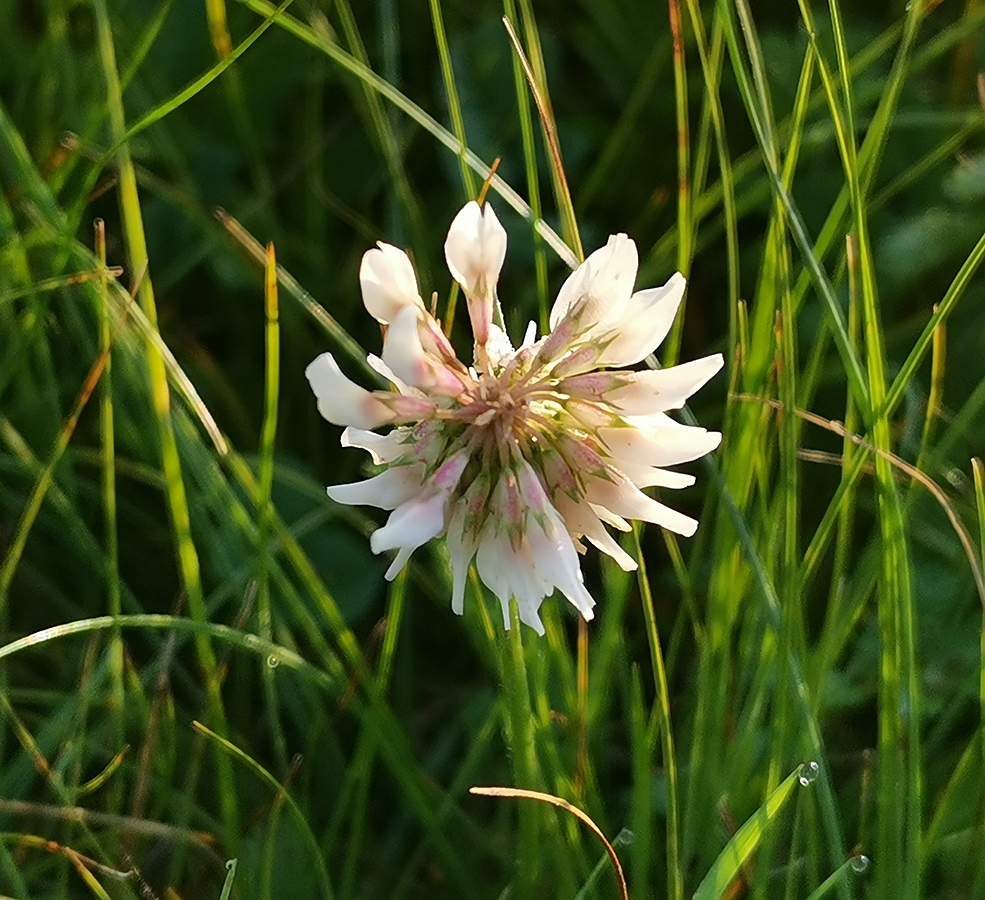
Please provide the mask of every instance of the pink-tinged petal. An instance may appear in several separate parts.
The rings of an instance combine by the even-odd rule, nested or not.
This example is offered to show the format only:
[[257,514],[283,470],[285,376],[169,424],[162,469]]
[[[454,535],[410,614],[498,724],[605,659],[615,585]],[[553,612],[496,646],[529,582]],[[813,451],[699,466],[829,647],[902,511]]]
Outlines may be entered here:
[[538,516],[549,514],[554,511],[551,501],[540,479],[534,469],[525,460],[519,459],[516,468],[516,480],[520,498],[528,513]]
[[390,323],[401,310],[409,306],[424,309],[424,304],[420,297],[413,265],[404,251],[380,241],[377,247],[366,252],[363,257],[359,275],[364,305],[369,313],[384,325]]
[[531,367],[539,367],[564,357],[569,351],[574,342],[578,339],[579,333],[573,322],[564,318],[551,332],[532,345],[530,349],[534,351],[531,362]]
[[561,433],[556,440],[556,445],[570,470],[580,476],[591,474],[604,476],[606,469],[606,465],[601,455],[584,440],[569,433]]
[[606,402],[627,415],[644,415],[682,407],[688,398],[701,387],[723,367],[724,359],[720,353],[664,369],[630,373],[623,376],[624,384],[607,392],[605,396]]
[[391,421],[400,424],[418,421],[434,414],[437,409],[436,404],[429,400],[412,396],[396,394],[389,392],[380,391],[374,392],[372,396],[391,411],[392,416]]
[[549,493],[555,501],[557,493],[563,493],[573,497],[578,495],[578,484],[572,471],[561,454],[555,448],[547,446],[542,449],[538,461],[538,465]]
[[604,348],[598,360],[598,365],[616,367],[634,365],[651,353],[663,342],[673,323],[685,291],[686,281],[680,273],[675,273],[664,286],[637,292],[632,295],[620,321],[612,324],[614,335]]
[[418,466],[397,466],[389,469],[364,481],[331,486],[327,490],[329,497],[335,501],[347,505],[367,505],[389,510],[394,509],[421,493],[423,470]]
[[709,432],[702,428],[675,424],[670,427],[646,427],[642,425],[600,429],[599,436],[613,458],[630,463],[662,467],[688,462],[701,457],[718,447],[722,435],[717,432]]
[[451,224],[444,247],[447,264],[452,275],[462,286],[466,295],[471,323],[476,342],[483,345],[487,342],[491,323],[496,286],[505,256],[508,237],[490,205],[480,208],[476,201],[470,201],[457,215]]
[[381,435],[374,432],[348,427],[343,431],[340,442],[342,447],[354,447],[365,450],[370,453],[373,463],[377,465],[381,465],[390,463],[409,453],[411,448],[407,445],[411,434],[405,429],[401,428],[395,429],[385,435]]
[[557,385],[557,392],[574,398],[600,403],[607,402],[606,398],[609,393],[633,384],[635,375],[641,373],[629,372],[620,372],[600,371],[572,375],[564,378]]
[[587,498],[594,506],[602,506],[619,516],[651,522],[686,537],[692,536],[698,525],[697,521],[668,507],[644,494],[624,476],[610,468],[610,480],[592,477],[587,481]]
[[569,532],[574,535],[583,535],[597,548],[608,555],[625,571],[634,571],[638,566],[635,560],[625,552],[607,531],[590,504],[583,500],[575,500],[566,495],[556,498],[556,506]]
[[449,493],[456,488],[469,461],[471,454],[468,449],[462,449],[450,456],[434,473],[428,480],[428,484],[432,486],[441,492]]
[[426,352],[421,342],[419,328],[424,314],[415,308],[409,307],[400,311],[392,321],[387,331],[383,352],[383,361],[401,381],[426,393],[447,396],[457,396],[463,391],[463,384],[457,374],[448,368],[442,360]]
[[552,330],[566,317],[570,317],[576,324],[581,334],[598,325],[621,320],[623,314],[632,292],[638,266],[638,255],[635,243],[624,234],[611,235],[606,246],[592,253],[568,278],[562,286],[551,312],[550,323]]
[[397,417],[392,409],[382,402],[377,395],[352,382],[343,374],[330,353],[323,353],[310,363],[304,372],[317,399],[318,410],[325,419],[334,424],[351,426],[362,429],[373,429],[385,424],[394,422]]
[[603,351],[602,344],[593,342],[581,347],[561,359],[552,369],[550,373],[550,378],[566,378],[570,376],[589,371],[597,367],[600,356]]

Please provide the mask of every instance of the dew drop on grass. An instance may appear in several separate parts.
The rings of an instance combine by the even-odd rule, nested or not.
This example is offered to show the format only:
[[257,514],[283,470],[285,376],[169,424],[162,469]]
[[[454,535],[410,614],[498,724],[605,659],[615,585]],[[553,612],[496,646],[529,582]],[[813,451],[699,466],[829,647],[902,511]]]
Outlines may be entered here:
[[799,783],[803,786],[807,786],[813,783],[818,777],[820,772],[820,768],[817,762],[813,761],[809,761],[801,766],[800,772],[798,777]]
[[851,868],[856,874],[861,874],[867,871],[870,865],[870,860],[865,854],[859,854],[852,857],[849,862]]
[[276,668],[279,664],[279,658],[274,654],[270,654],[267,659],[267,663],[268,667],[272,668]]

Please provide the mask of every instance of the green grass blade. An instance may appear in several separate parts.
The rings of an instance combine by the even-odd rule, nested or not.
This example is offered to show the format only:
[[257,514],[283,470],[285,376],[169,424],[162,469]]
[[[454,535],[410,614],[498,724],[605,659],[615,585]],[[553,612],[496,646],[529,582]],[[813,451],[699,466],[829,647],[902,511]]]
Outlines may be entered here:
[[[314,867],[319,883],[321,894],[328,900],[334,896],[328,876],[327,867],[320,848],[310,828],[307,818],[292,796],[277,779],[252,757],[234,744],[198,722],[192,722],[193,727],[231,757],[240,761],[256,775],[280,797],[290,810],[307,845],[307,849],[315,863]],[[230,870],[229,880],[236,869],[234,865]]]
[[178,108],[211,84],[231,66],[250,48],[287,8],[294,0],[283,0],[246,39],[208,70],[176,94],[147,113],[136,122],[116,137],[116,145],[109,151],[110,155],[117,153],[121,145],[130,143],[134,137]]
[[[274,247],[271,243],[267,249],[264,285],[265,331],[265,376],[264,409],[259,452],[259,469],[257,506],[259,510],[257,595],[260,636],[266,640],[272,640],[272,616],[269,573],[271,565],[269,539],[271,519],[274,512],[272,498],[275,447],[278,421],[280,373],[280,339],[276,260]],[[288,753],[282,723],[280,719],[275,671],[268,665],[262,665],[261,676],[267,701],[269,722],[274,744],[275,756],[281,771],[286,771],[288,766]]]
[[[146,361],[154,411],[156,418],[166,485],[165,494],[171,518],[179,570],[189,609],[193,618],[204,624],[207,618],[198,551],[191,530],[190,512],[178,449],[171,418],[171,405],[166,366],[155,345],[148,341]],[[146,272],[149,260],[135,173],[125,137],[126,130],[121,87],[119,80],[109,16],[105,0],[94,0],[100,55],[105,79],[112,132],[118,146],[117,155],[121,209],[125,239],[131,266],[135,272]],[[207,634],[201,633],[195,636],[197,653],[203,670],[210,707],[209,718],[224,730],[225,714],[221,692],[221,681],[214,652]],[[237,798],[233,785],[232,769],[227,756],[218,756],[218,787],[228,842],[235,847],[240,832]],[[140,304],[153,330],[157,331],[157,311],[152,282],[149,275],[142,278],[138,293]]]
[[662,745],[663,762],[667,783],[666,864],[667,870],[667,896],[673,900],[683,900],[684,893],[680,846],[680,826],[679,791],[673,730],[671,721],[670,692],[646,565],[639,539],[639,530],[633,529],[635,556],[638,563],[637,579],[642,599],[656,695],[655,708],[657,712],[655,725],[659,732]]
[[451,56],[444,24],[440,0],[429,0],[429,7],[442,75],[453,131],[460,145],[459,161],[464,192],[467,199],[476,199],[477,195],[473,173],[465,158],[465,149],[467,145],[465,130]]
[[802,767],[797,768],[770,795],[764,804],[744,823],[730,840],[700,884],[693,896],[693,900],[718,900],[727,895],[727,891],[749,857],[756,849],[770,826],[798,784],[801,777]]

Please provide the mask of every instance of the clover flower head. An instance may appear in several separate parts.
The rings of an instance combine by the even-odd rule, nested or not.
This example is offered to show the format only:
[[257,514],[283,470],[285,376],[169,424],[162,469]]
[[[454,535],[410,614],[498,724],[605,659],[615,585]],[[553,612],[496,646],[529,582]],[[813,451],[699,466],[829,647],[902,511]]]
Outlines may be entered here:
[[629,531],[628,518],[651,522],[688,537],[698,523],[644,493],[645,487],[684,488],[694,479],[666,467],[696,459],[717,447],[722,435],[676,422],[665,413],[679,408],[724,365],[720,353],[663,370],[628,370],[654,351],[668,333],[684,293],[685,279],[677,273],[662,287],[633,292],[639,257],[635,243],[624,234],[614,235],[579,266],[563,284],[550,314],[551,332],[537,340],[532,325],[518,350],[493,320],[497,285],[506,250],[506,233],[490,206],[469,202],[454,219],[444,247],[449,270],[464,291],[475,341],[473,366],[465,366],[420,297],[413,266],[402,250],[383,243],[365,253],[359,275],[366,310],[386,327],[382,356],[368,359],[393,387],[369,392],[346,378],[329,352],[318,356],[305,370],[324,418],[345,427],[341,444],[366,450],[381,471],[365,481],[328,487],[333,500],[391,510],[386,524],[371,535],[372,552],[397,551],[385,577],[394,579],[416,548],[444,534],[452,567],[452,609],[462,613],[468,567],[474,562],[481,580],[500,600],[507,629],[511,597],[516,599],[521,621],[543,634],[539,605],[559,590],[587,620],[593,617],[594,601],[585,586],[579,559],[586,539],[628,571],[637,566],[605,527]]

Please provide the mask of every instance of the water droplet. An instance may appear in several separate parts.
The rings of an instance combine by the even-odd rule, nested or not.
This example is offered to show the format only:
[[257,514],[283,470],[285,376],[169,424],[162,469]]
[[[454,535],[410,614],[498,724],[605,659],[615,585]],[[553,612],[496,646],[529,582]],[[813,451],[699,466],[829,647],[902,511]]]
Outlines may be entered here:
[[272,668],[276,668],[279,664],[279,658],[274,654],[270,654],[267,659],[267,663],[268,667]]
[[802,786],[807,786],[813,783],[818,777],[820,773],[820,768],[817,762],[813,761],[809,761],[801,766],[798,778],[799,782]]
[[612,843],[616,845],[628,846],[634,842],[636,837],[635,833],[631,830],[627,828],[623,828],[616,836]]
[[865,854],[858,854],[850,859],[849,864],[852,870],[857,874],[861,874],[867,871],[871,863],[870,859]]

